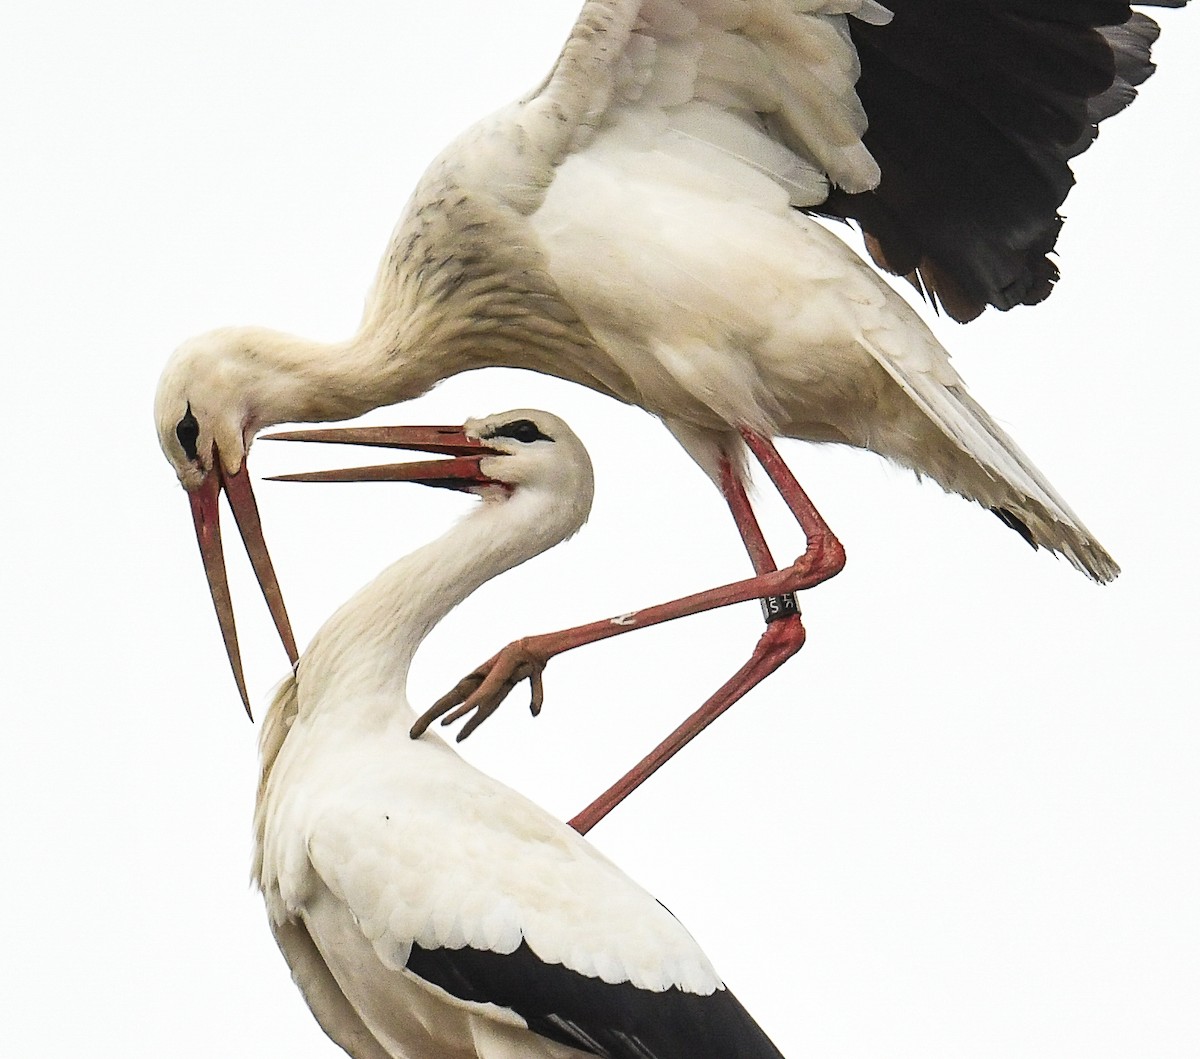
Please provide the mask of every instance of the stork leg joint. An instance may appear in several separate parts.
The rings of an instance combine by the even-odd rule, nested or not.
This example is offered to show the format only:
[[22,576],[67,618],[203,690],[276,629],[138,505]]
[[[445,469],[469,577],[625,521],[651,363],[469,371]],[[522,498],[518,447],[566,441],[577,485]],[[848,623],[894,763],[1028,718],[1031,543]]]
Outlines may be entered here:
[[791,566],[768,575],[772,595],[783,595],[812,588],[834,577],[844,569],[846,558],[845,549],[838,539],[829,531],[814,535],[803,554],[799,556]]

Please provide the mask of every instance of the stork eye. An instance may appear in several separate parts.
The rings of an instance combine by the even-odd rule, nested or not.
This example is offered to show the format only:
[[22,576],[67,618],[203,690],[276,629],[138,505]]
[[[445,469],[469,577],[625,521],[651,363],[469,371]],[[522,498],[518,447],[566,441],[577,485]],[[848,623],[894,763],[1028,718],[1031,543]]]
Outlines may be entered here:
[[185,415],[178,423],[175,430],[176,436],[188,460],[196,460],[198,455],[197,445],[200,432],[199,425],[188,404]]
[[487,437],[508,437],[523,443],[530,443],[540,440],[553,441],[554,439],[542,433],[535,423],[526,419],[522,419],[505,424],[492,430]]

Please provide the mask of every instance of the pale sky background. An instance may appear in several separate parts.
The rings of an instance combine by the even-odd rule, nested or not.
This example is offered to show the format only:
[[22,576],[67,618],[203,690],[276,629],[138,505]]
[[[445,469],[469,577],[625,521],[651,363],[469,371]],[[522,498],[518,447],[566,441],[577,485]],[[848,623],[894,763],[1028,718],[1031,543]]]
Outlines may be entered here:
[[[1101,590],[1053,557],[1033,554],[992,516],[863,454],[787,444],[784,452],[850,553],[845,574],[806,596],[807,648],[594,833],[594,841],[687,923],[739,996],[789,1057],[1195,1057],[1200,1051],[1195,394],[1197,98],[1200,12],[1161,12],[1160,72],[1080,163],[1060,249],[1064,277],[1050,303],[962,326],[934,323],[980,400],[1007,426],[1126,568],[1118,584]],[[541,79],[575,14],[575,0],[394,2],[46,2],[7,8],[0,31],[0,270],[5,472],[2,506],[4,734],[0,744],[2,1055],[18,1057],[330,1059],[337,1054],[301,1003],[247,881],[257,733],[245,720],[221,648],[183,495],[157,448],[149,411],[160,366],[183,337],[225,323],[259,323],[329,340],[350,334],[389,231],[424,164],[463,126]],[[591,448],[599,480],[595,515],[579,539],[482,590],[436,632],[417,662],[412,701],[424,705],[510,638],[635,608],[745,575],[746,562],[716,492],[648,416],[572,386],[507,370],[460,377],[376,421],[446,422],[527,404],[564,415]],[[741,664],[762,627],[753,604],[583,650],[551,663],[544,716],[532,722],[517,698],[465,746],[468,757],[565,817],[580,809]],[[301,642],[354,588],[461,515],[468,499],[401,486],[303,487],[261,484],[257,495]],[[243,563],[234,582],[250,685],[260,715],[286,663]],[[315,451],[260,444],[251,455],[256,475],[313,466]],[[789,520],[772,507],[768,531],[780,557],[800,547]]]

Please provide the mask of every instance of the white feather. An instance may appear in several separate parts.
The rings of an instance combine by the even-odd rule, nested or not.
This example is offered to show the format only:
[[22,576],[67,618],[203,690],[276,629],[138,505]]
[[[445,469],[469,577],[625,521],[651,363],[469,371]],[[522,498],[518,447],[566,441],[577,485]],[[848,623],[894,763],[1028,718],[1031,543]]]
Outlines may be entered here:
[[[560,420],[522,409],[498,418],[536,418],[553,440],[483,462],[485,472],[513,485],[509,498],[482,506],[444,538],[386,570],[326,623],[274,700],[262,736],[263,771],[256,811],[255,874],[279,942],[321,1024],[341,1043],[365,1035],[375,1044],[356,1054],[373,1057],[465,1051],[471,1041],[522,1027],[524,1022],[503,1007],[456,999],[406,970],[414,943],[428,950],[480,949],[510,955],[523,941],[540,960],[610,983],[626,983],[655,994],[673,987],[706,996],[723,987],[707,958],[675,918],[574,831],[517,793],[472,768],[437,737],[409,738],[414,715],[403,696],[408,666],[420,641],[442,614],[488,577],[537,553],[578,529],[590,505],[591,475],[585,452]],[[574,1055],[526,1032],[528,1054]]]

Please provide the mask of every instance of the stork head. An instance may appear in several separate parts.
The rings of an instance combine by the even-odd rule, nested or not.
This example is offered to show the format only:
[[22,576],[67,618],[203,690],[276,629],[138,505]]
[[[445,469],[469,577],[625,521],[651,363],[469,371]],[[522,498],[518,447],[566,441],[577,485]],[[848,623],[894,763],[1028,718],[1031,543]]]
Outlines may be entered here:
[[212,469],[218,454],[224,470],[232,475],[242,468],[255,431],[278,420],[263,412],[265,376],[272,374],[263,351],[276,343],[269,342],[274,333],[255,328],[225,328],[191,338],[178,347],[167,362],[159,381],[155,402],[155,419],[160,445],[184,488],[190,491],[198,487]]
[[451,459],[388,464],[279,476],[271,480],[318,482],[408,481],[480,494],[485,501],[501,501],[518,493],[540,492],[577,512],[580,526],[590,509],[593,493],[593,477],[590,459],[582,443],[563,421],[550,413],[529,409],[519,409],[470,420],[460,426],[421,426],[327,428],[284,432],[266,436],[268,440],[320,442],[395,448],[443,454]]
[[288,440],[378,446],[444,454],[450,458],[285,475],[273,480],[319,482],[403,481],[476,493],[488,504],[512,502],[533,505],[525,538],[535,554],[574,534],[588,518],[593,496],[593,472],[586,448],[561,419],[543,411],[519,409],[467,421],[463,426],[326,428],[267,435],[268,440]]
[[503,489],[501,495],[512,495],[515,491],[547,493],[560,505],[571,505],[580,511],[580,525],[590,509],[593,495],[593,474],[589,456],[581,441],[561,419],[547,412],[529,409],[517,409],[467,421],[463,428],[466,437],[476,439],[494,452],[494,456],[480,461],[481,472]]
[[246,453],[256,430],[263,424],[254,419],[254,339],[250,331],[216,331],[188,341],[175,352],[161,376],[155,400],[155,417],[160,445],[189,498],[198,542],[227,652],[244,705],[249,708],[221,544],[218,501],[221,491],[225,493],[289,659],[295,664],[298,655],[281,594],[264,540],[246,466]]

